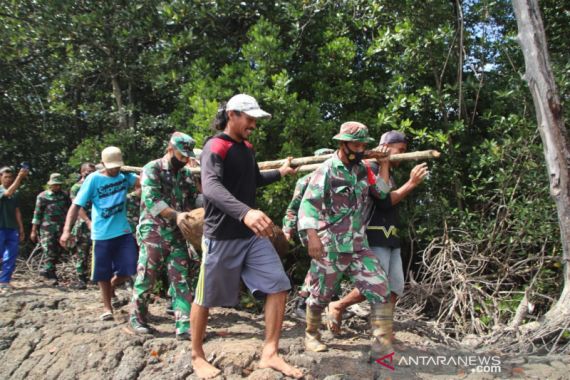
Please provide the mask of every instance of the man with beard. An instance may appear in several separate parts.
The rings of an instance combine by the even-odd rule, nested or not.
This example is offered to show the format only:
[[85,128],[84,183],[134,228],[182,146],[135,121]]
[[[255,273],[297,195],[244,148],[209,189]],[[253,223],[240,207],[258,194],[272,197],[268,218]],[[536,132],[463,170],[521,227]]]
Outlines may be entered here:
[[296,172],[290,166],[290,160],[278,170],[261,173],[256,161],[253,147],[248,139],[257,126],[257,119],[272,116],[261,109],[254,98],[245,94],[237,94],[218,110],[213,128],[221,132],[206,142],[201,155],[201,175],[205,209],[203,245],[203,258],[194,302],[191,313],[192,345],[192,365],[199,378],[211,378],[216,376],[221,372],[207,361],[202,347],[210,307],[233,306],[239,302],[239,282],[241,277],[254,296],[265,300],[265,317],[266,337],[259,364],[260,368],[272,368],[290,377],[301,378],[302,372],[284,361],[277,353],[283,320],[287,293],[291,286],[277,253],[267,237],[271,235],[273,223],[267,215],[255,207],[256,188],[275,182],[285,175]]

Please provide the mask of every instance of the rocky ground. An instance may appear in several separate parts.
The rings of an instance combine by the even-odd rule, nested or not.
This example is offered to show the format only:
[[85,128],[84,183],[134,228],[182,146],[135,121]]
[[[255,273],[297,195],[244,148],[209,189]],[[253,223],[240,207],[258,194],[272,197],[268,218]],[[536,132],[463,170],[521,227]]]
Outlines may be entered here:
[[[157,330],[154,335],[142,336],[134,335],[127,327],[129,293],[125,290],[118,290],[117,306],[114,321],[101,321],[97,318],[101,312],[98,289],[92,286],[85,290],[74,290],[62,285],[54,288],[29,275],[17,274],[13,282],[14,288],[0,294],[0,379],[194,379],[189,352],[189,342],[180,342],[174,339],[172,318],[165,313],[166,301],[159,299],[152,305],[150,322]],[[404,326],[397,326],[395,354],[385,359],[383,364],[367,362],[366,322],[355,317],[351,320],[341,338],[334,338],[327,332],[323,333],[332,349],[322,354],[304,353],[302,341],[304,322],[287,316],[283,329],[281,344],[282,354],[287,360],[304,369],[307,379],[491,379],[495,378],[548,379],[568,379],[570,371],[570,356],[550,356],[508,357],[496,352],[483,352],[445,346],[412,332]],[[213,308],[205,349],[211,360],[223,373],[218,379],[280,379],[284,377],[275,371],[257,368],[264,327],[263,316],[241,310]],[[487,366],[477,367],[489,359]]]

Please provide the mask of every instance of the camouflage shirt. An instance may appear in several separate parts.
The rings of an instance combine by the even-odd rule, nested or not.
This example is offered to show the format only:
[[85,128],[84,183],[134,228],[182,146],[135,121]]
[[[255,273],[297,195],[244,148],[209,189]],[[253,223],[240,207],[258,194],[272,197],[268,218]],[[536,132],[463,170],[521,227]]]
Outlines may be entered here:
[[71,203],[69,196],[64,191],[54,192],[50,190],[46,190],[38,195],[36,201],[32,224],[39,226],[40,230],[51,232],[58,232],[63,228],[68,209]]
[[376,176],[369,167],[362,162],[349,169],[342,163],[337,152],[313,173],[300,205],[298,226],[300,231],[310,229],[316,229],[326,252],[355,252],[368,248],[368,242],[366,236],[366,219],[369,214],[370,202],[368,198],[370,192],[380,198],[386,198],[390,188],[380,176]]
[[127,218],[133,232],[135,232],[137,226],[139,222],[140,212],[141,198],[136,192],[132,192],[127,195],[126,208],[127,206]]
[[179,212],[188,211],[195,208],[195,201],[198,192],[190,169],[186,166],[179,170],[176,174],[171,167],[170,160],[166,154],[163,158],[152,161],[146,164],[143,168],[141,176],[141,184],[142,188],[141,201],[141,213],[139,225],[139,230],[149,230],[155,228],[159,229],[160,227],[172,230],[177,232],[177,227],[175,223],[159,215],[163,210],[169,207],[174,209]]
[[300,207],[303,196],[311,178],[311,173],[304,176],[297,180],[294,192],[293,197],[287,208],[285,215],[282,221],[283,227],[282,229],[284,233],[289,233],[291,237],[297,230],[297,226],[299,207]]
[[[72,186],[70,190],[70,196],[71,202],[73,202],[79,191],[84,181],[83,177],[82,179],[77,182],[73,185]],[[86,213],[89,218],[91,217],[91,202],[88,202],[88,203],[85,208]],[[78,227],[87,222],[81,218],[77,218],[75,225]]]

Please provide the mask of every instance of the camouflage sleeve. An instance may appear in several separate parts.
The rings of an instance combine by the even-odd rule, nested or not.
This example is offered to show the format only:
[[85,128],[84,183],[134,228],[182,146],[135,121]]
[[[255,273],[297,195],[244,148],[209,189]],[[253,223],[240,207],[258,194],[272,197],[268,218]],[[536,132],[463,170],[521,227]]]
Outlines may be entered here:
[[191,209],[197,208],[196,201],[197,197],[199,193],[198,188],[194,179],[193,175],[189,169],[186,178],[185,182],[186,181],[188,185],[188,192],[184,195],[188,198],[188,202],[187,206],[189,206],[188,209],[187,209],[183,211],[188,211]]
[[379,175],[374,174],[370,168],[367,169],[372,173],[372,177],[375,181],[370,187],[371,193],[375,198],[379,199],[383,199],[387,198],[391,190],[391,186],[385,182],[383,178]]
[[298,228],[300,231],[310,229],[318,229],[320,211],[325,208],[326,197],[330,187],[329,184],[330,167],[326,165],[321,165],[312,175],[302,198],[299,210],[299,217]]
[[292,235],[296,232],[298,215],[299,210],[302,198],[308,184],[310,177],[308,176],[304,176],[297,181],[292,199],[288,206],[284,217],[282,222],[283,226],[283,232]]
[[44,209],[44,205],[42,201],[42,194],[40,193],[37,197],[34,211],[33,215],[32,224],[37,225],[41,225],[41,224],[43,217]]
[[77,195],[78,192],[82,184],[76,183],[71,187],[70,192],[70,197],[71,201],[73,201]]
[[169,207],[164,198],[161,192],[160,178],[158,164],[156,161],[152,161],[143,167],[141,178],[141,187],[142,191],[141,198],[141,202],[153,217],[157,216],[165,209]]

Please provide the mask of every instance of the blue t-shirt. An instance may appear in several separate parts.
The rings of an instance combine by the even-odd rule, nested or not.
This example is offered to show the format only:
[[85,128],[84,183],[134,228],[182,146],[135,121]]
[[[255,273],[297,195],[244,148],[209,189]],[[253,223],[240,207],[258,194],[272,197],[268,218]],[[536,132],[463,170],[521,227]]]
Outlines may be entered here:
[[92,203],[92,219],[91,240],[106,240],[132,232],[127,218],[126,207],[126,198],[129,188],[133,186],[136,181],[137,176],[131,173],[124,173],[120,172],[116,177],[110,177],[98,172],[94,172],[86,178],[74,200],[74,204],[84,207],[91,201]]

